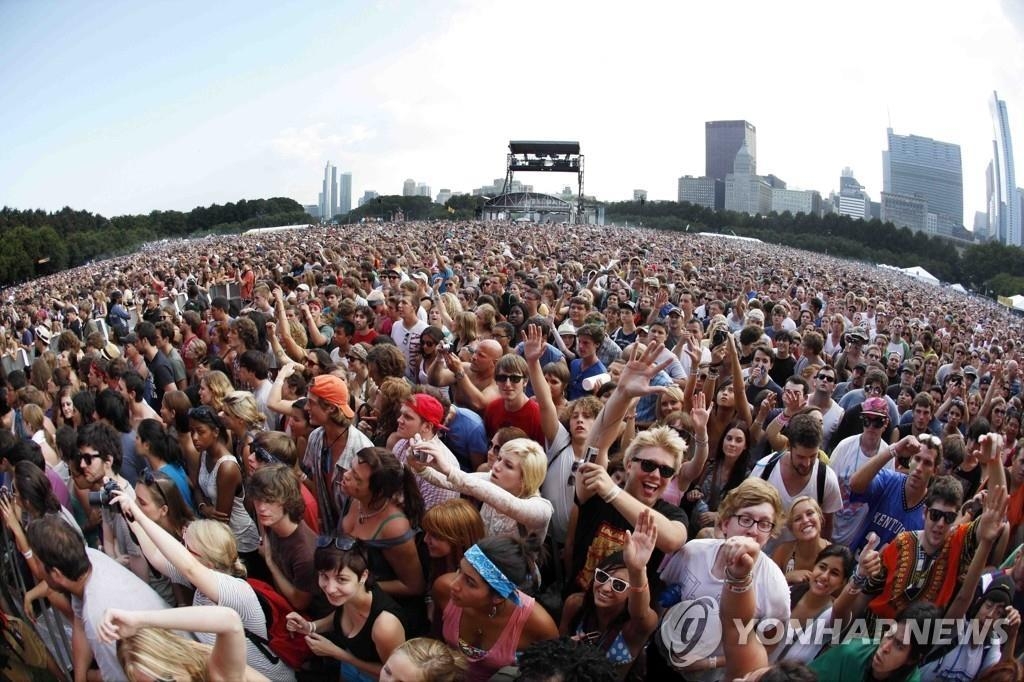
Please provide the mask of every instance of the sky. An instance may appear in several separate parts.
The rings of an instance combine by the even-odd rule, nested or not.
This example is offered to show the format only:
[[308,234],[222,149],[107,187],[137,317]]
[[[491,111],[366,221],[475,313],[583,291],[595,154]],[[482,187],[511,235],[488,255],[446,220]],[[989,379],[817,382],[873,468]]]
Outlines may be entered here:
[[[994,90],[1007,102],[1020,160],[1024,157],[1024,0],[863,0],[855,4],[799,0],[706,2],[399,1],[179,2],[0,0],[0,206],[56,210],[66,206],[112,216],[279,196],[314,205],[327,161],[353,174],[353,204],[367,190],[400,195],[405,178],[465,193],[503,176],[510,139],[579,140],[585,159],[585,192],[605,201],[631,200],[633,189],[647,189],[650,199],[676,200],[679,176],[704,174],[704,121],[745,118],[757,127],[757,171],[776,174],[794,188],[836,191],[841,170],[848,165],[875,201],[880,197],[886,128],[961,145],[966,226],[985,205],[985,170],[992,153],[993,128],[989,105]],[[555,192],[576,180],[568,174],[516,174],[539,191]]]

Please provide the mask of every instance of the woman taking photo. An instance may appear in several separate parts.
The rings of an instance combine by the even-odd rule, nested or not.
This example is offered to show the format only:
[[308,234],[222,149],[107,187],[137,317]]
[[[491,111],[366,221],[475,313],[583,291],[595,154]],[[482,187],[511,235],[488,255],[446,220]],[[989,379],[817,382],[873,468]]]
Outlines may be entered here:
[[[195,588],[192,606],[227,606],[238,614],[245,629],[264,639],[268,638],[266,618],[255,591],[245,580],[246,571],[239,558],[234,537],[226,525],[217,521],[205,520],[191,522],[180,541],[149,517],[136,501],[118,491],[114,496],[150,564],[176,584]],[[255,670],[273,680],[291,682],[295,680],[294,672],[282,661],[273,662],[248,638],[245,642],[245,659]],[[201,632],[196,635],[203,644],[212,644],[215,638]]]
[[470,662],[465,678],[470,682],[482,682],[490,679],[496,671],[505,666],[514,664],[517,654],[536,642],[558,637],[558,629],[551,616],[524,591],[536,588],[533,577],[536,571],[537,545],[526,546],[521,540],[510,537],[484,538],[465,553],[457,573],[442,577],[435,586],[434,599],[443,613],[442,629],[444,642],[459,650]]
[[651,595],[647,582],[646,567],[656,542],[657,532],[650,510],[643,510],[633,532],[628,532],[624,549],[609,556],[595,569],[593,581],[588,592],[572,594],[565,602],[560,629],[561,636],[570,636],[601,649],[619,672],[619,679],[624,679],[632,663],[643,649],[658,623],[658,615],[651,607]]
[[407,634],[421,634],[426,631],[425,580],[415,541],[415,530],[419,525],[423,510],[423,503],[415,476],[409,469],[403,467],[394,454],[383,448],[372,447],[358,451],[351,468],[342,475],[341,487],[348,501],[341,523],[341,533],[360,540],[366,550],[370,569],[378,586],[398,602],[407,617],[405,622]]
[[259,540],[259,534],[253,521],[245,509],[243,479],[240,465],[228,448],[228,432],[211,407],[202,406],[189,411],[189,427],[194,445],[201,454],[198,475],[197,495],[199,500],[196,509],[200,516],[227,523],[237,541],[238,549],[244,560],[258,560],[256,556]]
[[810,496],[799,496],[793,501],[787,521],[787,527],[794,536],[794,540],[781,543],[772,554],[772,559],[785,574],[787,582],[791,585],[803,584],[810,580],[814,569],[818,565],[818,554],[830,544],[821,535],[822,525],[824,521],[823,513],[817,501]]
[[321,536],[318,540],[314,560],[320,588],[330,604],[335,608],[332,613],[316,621],[309,621],[296,612],[287,614],[287,626],[290,631],[303,635],[315,655],[336,659],[340,662],[340,680],[360,682],[375,682],[380,675],[383,663],[406,638],[401,609],[375,582],[369,568],[369,561],[362,544],[354,538]]
[[553,510],[552,503],[540,495],[540,487],[547,473],[547,458],[541,446],[533,440],[521,438],[509,441],[502,446],[490,471],[483,473],[467,473],[462,471],[454,455],[435,440],[425,441],[413,446],[414,451],[407,461],[411,468],[433,485],[460,492],[482,502],[481,514],[488,536],[507,536],[524,537],[535,535],[540,543],[546,537]]

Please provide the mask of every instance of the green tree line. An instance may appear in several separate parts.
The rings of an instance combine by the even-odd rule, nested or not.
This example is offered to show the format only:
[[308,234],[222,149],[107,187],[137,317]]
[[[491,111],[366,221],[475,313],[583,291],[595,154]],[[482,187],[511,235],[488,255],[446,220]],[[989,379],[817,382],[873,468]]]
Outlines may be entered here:
[[108,219],[101,215],[66,207],[56,212],[37,210],[19,210],[7,207],[0,209],[0,284],[10,284],[57,272],[95,260],[131,252],[146,242],[168,238],[182,238],[214,233],[232,233],[254,228],[307,223],[311,221],[300,204],[289,198],[270,198],[199,207],[187,212],[175,211],[153,211],[148,214],[118,216]]
[[345,215],[338,218],[339,222],[357,222],[362,219],[391,221],[400,211],[406,220],[471,220],[477,218],[485,201],[483,197],[461,194],[454,195],[443,205],[434,203],[431,198],[423,196],[386,195],[377,197]]
[[652,202],[626,201],[606,205],[606,221],[636,224],[642,221],[643,227],[692,232],[712,232],[757,238],[763,241],[856,260],[900,267],[921,266],[943,281],[962,284],[982,293],[992,292],[1002,295],[1010,295],[1024,292],[1024,249],[995,243],[965,245],[876,220],[864,220],[831,213],[821,217],[804,214],[772,213],[766,216],[716,210],[686,202]]

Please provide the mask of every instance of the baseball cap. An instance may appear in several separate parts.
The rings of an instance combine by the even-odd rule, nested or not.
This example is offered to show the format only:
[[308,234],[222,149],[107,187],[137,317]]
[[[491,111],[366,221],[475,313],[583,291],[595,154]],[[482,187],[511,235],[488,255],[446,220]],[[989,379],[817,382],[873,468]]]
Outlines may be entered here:
[[309,292],[310,288],[308,284],[304,283],[300,283],[297,287],[297,290],[302,291]]
[[438,429],[446,429],[443,423],[444,417],[444,412],[443,407],[439,401],[432,396],[425,394],[414,394],[404,403],[417,414],[421,418],[431,424]]
[[974,376],[976,379],[978,376],[978,371],[975,367],[967,365],[964,369],[964,376]]
[[847,333],[847,337],[851,338],[860,339],[864,341],[868,341],[868,335],[864,328],[858,326],[850,329]]
[[570,320],[566,320],[558,327],[557,332],[559,335],[576,336],[577,334],[576,328]]
[[666,314],[666,316],[670,316],[674,314],[677,315],[682,316],[682,311],[678,307],[672,306],[672,308],[671,306]]
[[862,406],[862,414],[886,417],[888,416],[888,407],[886,401],[882,398],[873,396],[865,400]]
[[1008,605],[1013,603],[1015,592],[1015,586],[1012,577],[1008,575],[1000,575],[992,580],[991,584],[986,588],[982,596],[985,600]]
[[424,273],[420,272],[417,272],[412,275],[412,279],[419,280],[424,282],[428,282],[429,280],[428,276]]
[[365,345],[361,343],[358,343],[350,346],[347,357],[360,360],[365,362],[367,358],[368,352]]
[[374,290],[369,293],[366,297],[367,303],[371,306],[375,304],[381,304],[385,302],[385,298],[383,293],[379,290]]
[[349,392],[346,382],[339,377],[330,374],[315,376],[309,388],[309,393],[339,408],[344,416],[351,419],[355,414],[349,405]]

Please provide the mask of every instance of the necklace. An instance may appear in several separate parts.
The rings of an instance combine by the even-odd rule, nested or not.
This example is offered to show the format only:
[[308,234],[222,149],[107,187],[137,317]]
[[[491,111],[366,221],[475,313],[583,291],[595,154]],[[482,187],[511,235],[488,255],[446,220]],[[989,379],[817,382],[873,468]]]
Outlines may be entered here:
[[357,516],[358,524],[362,524],[369,519],[379,515],[388,505],[386,498],[382,505],[377,509],[364,513],[362,510],[362,505],[360,502],[360,510]]

